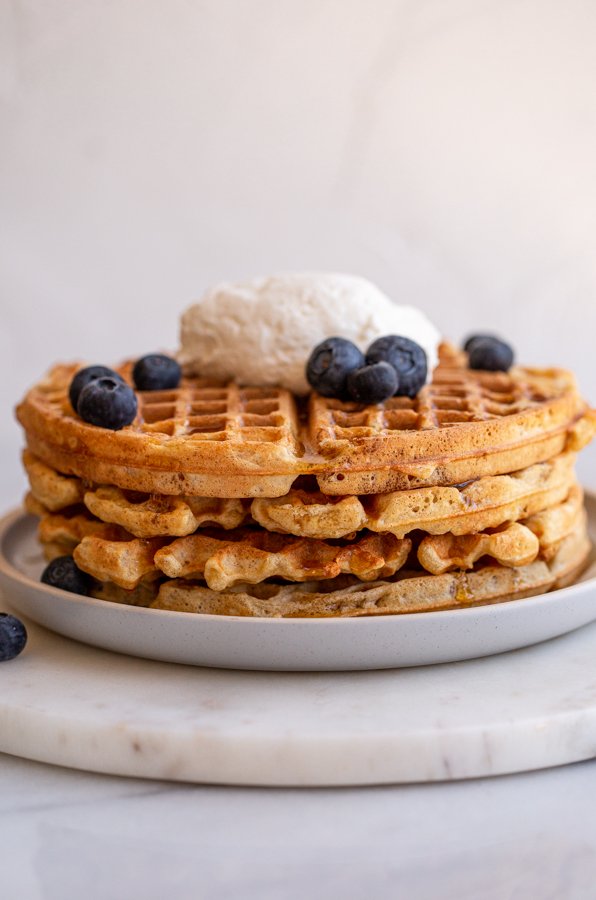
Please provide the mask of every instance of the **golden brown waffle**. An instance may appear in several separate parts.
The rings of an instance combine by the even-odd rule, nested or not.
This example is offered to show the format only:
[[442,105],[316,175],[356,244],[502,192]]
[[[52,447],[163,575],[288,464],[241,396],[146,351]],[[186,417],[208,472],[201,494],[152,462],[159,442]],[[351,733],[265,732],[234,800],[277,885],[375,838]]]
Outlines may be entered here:
[[255,583],[271,577],[284,578],[293,581],[333,578],[342,573],[352,573],[362,580],[371,580],[393,574],[406,563],[411,547],[410,540],[400,541],[390,535],[367,535],[344,547],[333,546],[321,541],[290,538],[259,531],[238,530],[225,540],[197,534],[168,543],[163,539],[107,540],[98,535],[85,536],[74,549],[73,555],[78,567],[100,581],[108,581],[126,589],[136,588],[141,582],[165,576],[204,578],[211,590],[221,590],[241,582]]
[[521,566],[529,563],[538,557],[548,560],[554,557],[562,541],[571,533],[576,533],[587,526],[586,512],[583,507],[583,490],[576,484],[565,501],[523,521],[500,527],[498,531],[466,534],[459,536],[448,534],[425,536],[419,544],[417,556],[422,567],[432,574],[440,574],[457,569],[471,569],[476,561],[488,555],[504,566]]
[[165,544],[165,539],[159,538],[144,539],[136,538],[128,540],[108,540],[95,535],[91,535],[83,538],[75,548],[72,555],[79,568],[91,575],[100,582],[112,582],[123,589],[130,590],[137,588],[141,582],[154,580],[162,575],[154,562],[155,553]]
[[[32,388],[16,410],[32,453],[61,473],[78,476],[94,484],[107,484],[147,493],[219,497],[278,497],[287,493],[295,479],[302,474],[315,474],[324,493],[336,495],[370,494],[428,485],[456,484],[484,476],[516,471],[586,444],[596,429],[596,419],[580,398],[572,374],[561,370],[512,369],[509,374],[471,371],[461,366],[460,358],[444,347],[441,364],[435,371],[433,381],[413,400],[395,397],[377,406],[365,407],[313,395],[303,423],[299,419],[293,398],[288,391],[224,385],[188,377],[176,391],[139,393],[139,415],[133,424],[116,432],[86,424],[71,410],[67,390],[77,365],[55,367],[44,381]],[[120,370],[129,379],[130,365]]]
[[[596,430],[596,414],[587,410],[579,398],[572,374],[561,370],[512,369],[509,373],[480,372],[443,364],[435,371],[432,383],[423,387],[416,398],[393,397],[384,404],[363,409],[355,404],[311,395],[309,422],[311,440],[320,453],[333,460],[334,471],[321,473],[318,478],[321,492],[331,495],[353,495],[405,490],[414,487],[459,484],[485,476],[513,472],[551,458],[561,452],[579,450],[592,439]],[[378,465],[366,465],[373,455]]]
[[133,537],[127,532],[118,526],[101,522],[93,518],[84,510],[67,515],[56,513],[47,513],[41,517],[39,525],[38,534],[46,559],[50,560],[63,555],[72,555],[75,548],[85,537],[92,535],[111,541],[121,541]]
[[[435,534],[443,533],[466,534],[512,522],[551,507],[565,498],[574,482],[573,465],[576,456],[570,453],[510,475],[488,476],[461,487],[422,488],[361,499],[356,497],[334,498],[312,491],[292,490],[283,498],[244,500],[139,494],[108,486],[84,487],[80,479],[63,477],[28,453],[28,468],[37,472],[35,483],[38,495],[47,499],[54,509],[70,505],[72,497],[81,497],[91,513],[103,521],[120,525],[133,535],[140,537],[169,536],[185,536],[206,525],[217,525],[225,529],[234,529],[251,517],[267,530],[320,539],[342,538],[364,528],[378,532],[390,532],[401,538],[415,528]],[[38,503],[33,493],[27,501],[28,511],[41,516],[49,510]],[[64,481],[70,490],[63,490]]]
[[[204,579],[212,590],[221,591],[240,583],[256,583],[272,577],[295,581],[332,579],[341,574],[354,574],[363,581],[392,575],[406,564],[413,544],[409,539],[400,539],[389,533],[375,535],[365,531],[341,544],[274,533],[252,528],[237,528],[229,532],[214,530],[174,539],[167,536],[148,539],[137,538],[119,526],[98,521],[85,510],[70,515],[50,514],[41,519],[39,533],[48,557],[71,552],[79,567],[101,582],[111,582],[129,591],[145,581],[164,577]],[[499,531],[462,535],[425,535],[418,545],[418,559],[423,568],[437,575],[456,568],[471,568],[480,557],[491,556],[506,566],[522,566],[535,559],[539,552],[544,557],[553,558],[561,540],[580,526],[585,518],[580,490],[576,489],[564,502],[540,514],[540,518],[503,526]]]
[[[26,432],[29,450],[59,472],[77,476],[95,484],[109,484],[140,492],[223,497],[276,496],[287,492],[297,475],[296,466],[301,453],[296,406],[290,393],[283,390],[222,385],[205,379],[184,379],[180,387],[171,391],[137,392],[140,412],[132,425],[116,432],[90,425],[81,420],[72,409],[68,397],[68,389],[73,376],[81,365],[56,365],[42,381],[31,390],[17,409],[17,415]],[[119,372],[130,382],[131,364],[119,367]]]
[[340,588],[335,580],[304,585],[287,585],[263,584],[218,593],[198,584],[182,580],[167,581],[162,584],[152,608],[204,614],[269,617],[349,617],[424,612],[473,606],[524,598],[564,586],[577,578],[586,564],[591,546],[584,529],[563,540],[555,557],[549,561],[538,561],[514,569],[496,565],[480,565],[473,571],[440,575],[398,574],[396,580],[364,584],[355,582]]
[[423,568],[431,574],[440,575],[453,570],[470,570],[481,557],[489,556],[502,565],[510,567],[515,567],[529,564],[537,558],[540,548],[539,540],[528,528],[519,523],[515,523],[495,532],[456,536],[449,534],[428,536],[421,541],[418,550],[418,559]]
[[463,486],[425,488],[387,493],[364,498],[352,497],[332,498],[294,489],[282,498],[255,499],[251,505],[251,514],[258,523],[269,530],[316,538],[340,538],[364,528],[377,532],[390,532],[401,538],[416,528],[432,534],[450,533],[464,535],[499,526],[505,522],[516,521],[559,503],[567,497],[575,479],[574,470],[575,454],[568,453],[509,475],[487,476]]
[[78,503],[82,501],[84,490],[80,479],[63,475],[54,468],[46,464],[27,449],[22,454],[23,464],[28,477],[33,498],[44,508],[51,511],[57,511]]
[[[354,574],[362,581],[391,576],[406,564],[412,545],[408,539],[398,539],[389,534],[363,536],[340,547],[325,542],[309,539],[295,539],[282,535],[244,529],[223,539],[215,539],[197,534],[178,539],[166,545],[155,554],[154,563],[169,578],[203,578],[211,590],[220,591],[244,582],[254,584],[273,577],[295,582],[316,579],[334,578],[341,574]],[[497,532],[457,537],[450,535],[424,537],[418,549],[418,560],[427,571],[437,575],[457,568],[470,569],[482,556],[490,556],[505,566],[522,566],[534,561],[540,552],[541,541],[526,525],[515,523]],[[580,507],[570,525],[564,516],[557,515],[554,507],[549,537],[557,544],[571,531],[585,526],[585,514]]]
[[218,593],[188,581],[166,581],[161,586],[152,608],[214,615],[271,617],[276,618],[369,616],[432,611],[493,603],[533,596],[570,583],[578,577],[586,565],[591,545],[585,533],[567,537],[551,562],[538,561],[513,569],[497,565],[479,566],[472,572],[460,572],[444,575],[399,574],[396,580],[364,584],[355,582],[338,589],[333,581],[300,585],[261,584],[253,587]]
[[82,501],[91,513],[102,521],[120,525],[133,535],[140,537],[169,536],[182,536],[193,533],[201,525],[217,525],[226,529],[236,528],[249,517],[250,500],[209,498],[146,494],[135,492],[127,492],[112,486],[85,486],[82,480],[73,476],[66,477],[42,462],[29,451],[25,451],[23,457],[31,488],[25,499],[25,507],[31,514],[41,517],[52,511],[62,510]]
[[37,500],[31,491],[28,491],[24,498],[23,504],[25,509],[29,514],[40,518],[50,513],[50,510]]
[[577,484],[572,487],[567,498],[563,503],[557,504],[531,516],[522,523],[533,532],[539,540],[542,551],[557,544],[565,537],[577,528],[578,520],[586,515],[583,504],[584,496],[582,488]]
[[192,497],[176,497],[164,495],[140,495],[132,497],[117,487],[101,486],[85,492],[83,500],[89,511],[103,521],[118,523],[134,535],[140,537],[168,536],[183,536],[191,534],[204,525],[217,525],[227,530],[237,528],[249,517],[250,502],[237,499],[227,499]]
[[102,522],[88,515],[85,510],[71,515],[64,515],[57,513],[45,515],[39,523],[38,535],[42,542],[59,542],[70,545],[73,549],[85,536],[96,535],[108,540],[115,541],[127,540],[132,537],[127,531],[119,526]]
[[170,577],[203,577],[212,590],[221,591],[240,583],[255,584],[272,577],[294,582],[334,578],[341,574],[355,574],[362,582],[394,575],[406,562],[412,546],[409,540],[399,540],[390,535],[366,535],[342,547],[308,539],[293,539],[264,532],[257,532],[237,542],[216,540],[200,535],[194,535],[176,540],[156,553],[155,562],[161,571]]

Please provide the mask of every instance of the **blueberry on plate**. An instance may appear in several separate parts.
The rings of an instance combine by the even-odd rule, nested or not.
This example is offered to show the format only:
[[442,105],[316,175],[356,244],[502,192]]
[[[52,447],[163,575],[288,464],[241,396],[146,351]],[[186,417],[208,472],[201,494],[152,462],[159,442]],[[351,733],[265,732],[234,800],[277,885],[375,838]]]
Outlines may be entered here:
[[352,399],[359,403],[367,405],[376,404],[382,402],[395,394],[398,389],[398,376],[395,370],[389,363],[383,361],[364,366],[350,373],[347,380],[348,391]]
[[41,576],[41,582],[60,589],[74,593],[84,595],[88,595],[91,584],[91,580],[90,576],[78,568],[72,556],[65,555],[54,559],[45,568]]
[[88,383],[102,377],[110,377],[121,381],[123,380],[120,375],[108,367],[101,365],[93,365],[79,370],[72,379],[69,389],[69,398],[73,408],[76,412],[81,391]]
[[415,397],[426,382],[428,369],[426,354],[422,347],[412,340],[406,337],[394,335],[388,335],[375,340],[368,349],[366,355],[366,362],[371,364],[383,361],[389,363],[397,373],[399,385],[397,393],[401,396]]
[[343,398],[347,392],[347,378],[350,373],[362,367],[365,363],[364,356],[357,346],[349,340],[339,337],[330,337],[316,346],[309,357],[306,368],[306,378],[313,389],[323,396]]
[[513,364],[514,356],[512,348],[505,342],[495,337],[479,338],[472,343],[468,355],[469,367],[475,370],[498,371],[508,371]]
[[78,414],[86,423],[113,430],[118,430],[132,422],[137,414],[137,399],[134,391],[124,382],[112,377],[104,376],[87,384],[80,393],[77,409]]
[[141,358],[135,363],[132,374],[134,383],[138,390],[147,391],[167,390],[177,388],[179,385],[182,373],[181,368],[176,360],[163,354],[150,354]]
[[25,626],[19,619],[12,615],[5,613],[0,613],[0,662],[13,659],[19,655],[25,647],[27,640],[27,632]]

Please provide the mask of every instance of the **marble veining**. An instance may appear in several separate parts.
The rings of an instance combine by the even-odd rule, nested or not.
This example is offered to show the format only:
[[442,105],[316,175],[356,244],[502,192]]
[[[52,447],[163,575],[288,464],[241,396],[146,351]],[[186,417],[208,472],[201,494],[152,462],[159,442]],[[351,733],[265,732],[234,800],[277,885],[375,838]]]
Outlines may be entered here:
[[75,643],[30,623],[31,641],[24,655],[2,668],[3,690],[0,699],[0,751],[75,768],[155,779],[251,785],[345,785],[452,780],[536,769],[590,758],[596,754],[596,674],[591,664],[596,648],[596,624],[545,644],[482,660],[415,669],[354,673],[261,673],[185,667],[130,658]]

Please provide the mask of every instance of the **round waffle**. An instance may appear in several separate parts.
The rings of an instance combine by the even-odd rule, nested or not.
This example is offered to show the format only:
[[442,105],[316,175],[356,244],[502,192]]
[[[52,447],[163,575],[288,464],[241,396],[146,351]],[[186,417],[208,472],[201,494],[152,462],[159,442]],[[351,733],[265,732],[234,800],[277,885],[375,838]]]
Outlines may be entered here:
[[562,541],[585,526],[582,489],[574,487],[565,501],[521,522],[507,523],[497,530],[463,535],[444,534],[418,535],[417,553],[413,553],[414,541],[390,533],[378,534],[363,531],[340,543],[269,532],[260,528],[208,529],[180,538],[167,537],[137,538],[119,526],[98,521],[83,508],[73,508],[67,513],[46,514],[40,521],[39,536],[48,558],[70,552],[79,567],[100,582],[111,582],[126,590],[133,590],[144,582],[179,578],[204,580],[212,591],[223,591],[243,583],[256,584],[272,578],[293,582],[334,579],[343,574],[352,574],[365,581],[393,575],[404,567],[418,563],[428,572],[438,575],[457,569],[471,570],[481,557],[491,557],[505,566],[520,567],[532,562],[539,556],[548,561],[555,556]]
[[[370,494],[421,486],[456,484],[485,476],[515,471],[584,445],[596,431],[596,418],[580,398],[573,375],[563,370],[512,369],[509,373],[470,371],[460,357],[445,347],[432,381],[414,399],[395,397],[370,408],[314,395],[300,416],[293,396],[284,390],[221,384],[193,378],[184,379],[178,390],[139,393],[139,415],[131,425],[115,432],[84,423],[73,411],[68,398],[68,386],[79,365],[56,366],[42,382],[30,390],[16,413],[26,432],[29,449],[44,462],[65,475],[75,475],[90,482],[149,493],[227,498],[283,496],[301,474],[315,474],[323,493],[338,495]],[[130,364],[119,371],[130,382]]]
[[574,466],[575,454],[566,453],[509,475],[486,476],[464,485],[453,486],[425,487],[365,497],[330,497],[301,490],[292,490],[283,498],[256,498],[250,505],[251,516],[262,526],[272,531],[316,538],[340,538],[364,528],[377,532],[389,532],[400,538],[416,529],[433,534],[451,533],[457,535],[464,535],[499,526],[536,513],[564,500],[575,481]]
[[227,530],[234,529],[252,519],[269,531],[321,539],[339,539],[365,528],[380,533],[389,532],[400,538],[416,529],[434,534],[449,533],[462,535],[500,526],[545,510],[565,499],[575,482],[574,466],[575,454],[567,453],[510,475],[488,476],[462,486],[423,488],[366,497],[330,497],[314,491],[292,490],[282,498],[226,499],[134,493],[112,486],[84,485],[80,478],[63,476],[25,450],[23,461],[30,480],[31,491],[26,501],[28,509],[37,515],[64,509],[81,502],[99,520],[121,526],[133,535],[141,538],[190,535],[202,526],[217,525]]
[[517,568],[508,568],[498,565],[481,565],[470,572],[459,572],[441,575],[421,575],[417,573],[398,573],[396,580],[365,584],[352,581],[339,588],[336,581],[296,585],[263,584],[218,593],[195,583],[177,580],[166,581],[160,588],[151,608],[208,614],[268,617],[350,617],[407,613],[459,608],[527,597],[565,586],[577,578],[585,566],[591,546],[584,527],[563,540],[555,556],[549,561],[539,560]]

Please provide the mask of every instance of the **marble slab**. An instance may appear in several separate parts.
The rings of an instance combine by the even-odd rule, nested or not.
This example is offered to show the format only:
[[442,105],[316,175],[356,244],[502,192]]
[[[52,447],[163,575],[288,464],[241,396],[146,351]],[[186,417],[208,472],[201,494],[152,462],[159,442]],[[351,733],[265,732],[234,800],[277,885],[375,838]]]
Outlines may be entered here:
[[136,659],[81,645],[29,623],[30,641],[22,656],[1,666],[0,751],[31,759],[92,771],[167,780],[226,784],[320,786],[436,781],[502,774],[558,765],[596,757],[596,624],[547,643],[487,659],[416,669],[350,673],[264,673],[204,669]]

